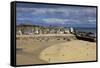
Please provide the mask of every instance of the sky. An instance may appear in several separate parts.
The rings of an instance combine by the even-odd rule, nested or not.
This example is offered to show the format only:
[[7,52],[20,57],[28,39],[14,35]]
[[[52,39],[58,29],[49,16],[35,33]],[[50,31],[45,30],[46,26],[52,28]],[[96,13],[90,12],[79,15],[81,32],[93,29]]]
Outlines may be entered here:
[[24,23],[30,23],[34,25],[46,26],[50,26],[50,25],[54,26],[58,26],[71,27],[96,27],[96,7],[90,7],[74,6],[69,6],[59,5],[55,5],[39,4],[23,3],[17,3],[16,6],[16,22],[17,24]]

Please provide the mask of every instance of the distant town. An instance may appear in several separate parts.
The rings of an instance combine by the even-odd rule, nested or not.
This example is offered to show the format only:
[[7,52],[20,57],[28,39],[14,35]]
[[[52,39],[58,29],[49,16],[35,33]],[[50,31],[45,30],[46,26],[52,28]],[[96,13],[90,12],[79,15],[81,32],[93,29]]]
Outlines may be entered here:
[[60,27],[55,26],[57,27],[53,26],[51,26],[51,25],[47,27],[35,25],[27,24],[22,24],[24,23],[17,25],[17,35],[23,35],[21,34],[26,35],[39,34],[68,34],[74,30],[71,31],[70,28]]

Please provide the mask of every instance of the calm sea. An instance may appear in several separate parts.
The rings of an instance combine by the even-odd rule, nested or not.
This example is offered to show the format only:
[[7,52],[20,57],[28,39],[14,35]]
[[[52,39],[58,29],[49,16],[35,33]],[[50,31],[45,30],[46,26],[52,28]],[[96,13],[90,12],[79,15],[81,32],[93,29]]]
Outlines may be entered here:
[[96,28],[75,28],[76,31],[85,32],[89,32],[96,33]]

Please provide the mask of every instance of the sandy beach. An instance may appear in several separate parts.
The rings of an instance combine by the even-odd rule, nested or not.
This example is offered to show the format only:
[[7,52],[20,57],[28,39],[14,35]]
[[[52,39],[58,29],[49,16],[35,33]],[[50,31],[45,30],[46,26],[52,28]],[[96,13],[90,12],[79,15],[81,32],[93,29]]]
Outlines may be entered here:
[[60,39],[60,40],[58,39],[54,40],[56,39],[47,40],[29,39],[17,39],[16,43],[17,45],[16,44],[17,50],[16,61],[17,65],[33,64],[38,64],[53,63],[69,62],[84,61],[92,61],[96,60],[96,42],[92,42],[80,40],[75,39],[73,40],[66,40]]
[[56,44],[53,46],[47,48],[43,51],[41,52],[40,57],[41,59],[46,61],[50,63],[54,63],[65,62],[69,62],[84,61],[95,61],[96,59],[96,44],[92,42],[85,41],[79,40],[75,40],[71,41],[58,44]]

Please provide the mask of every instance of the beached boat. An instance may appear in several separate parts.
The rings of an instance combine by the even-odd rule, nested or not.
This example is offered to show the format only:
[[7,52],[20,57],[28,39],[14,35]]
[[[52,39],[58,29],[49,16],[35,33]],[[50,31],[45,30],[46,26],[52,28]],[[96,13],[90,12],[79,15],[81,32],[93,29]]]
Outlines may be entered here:
[[76,32],[75,34],[77,39],[85,40],[90,41],[96,41],[96,34],[95,33],[87,32]]

